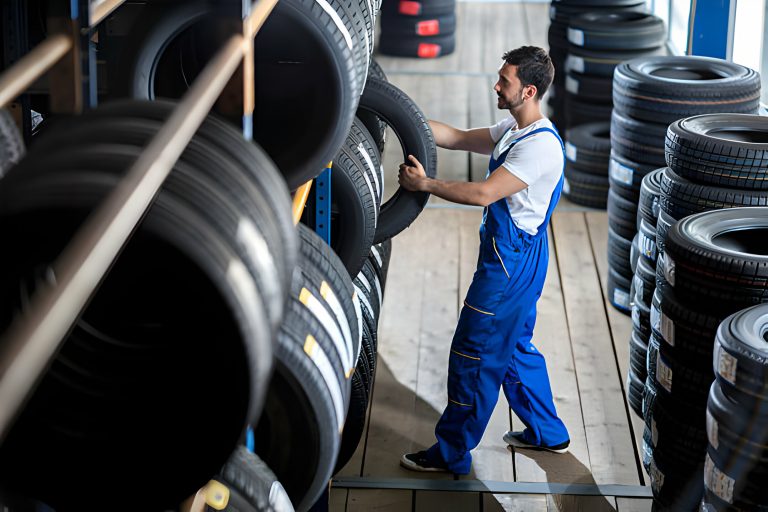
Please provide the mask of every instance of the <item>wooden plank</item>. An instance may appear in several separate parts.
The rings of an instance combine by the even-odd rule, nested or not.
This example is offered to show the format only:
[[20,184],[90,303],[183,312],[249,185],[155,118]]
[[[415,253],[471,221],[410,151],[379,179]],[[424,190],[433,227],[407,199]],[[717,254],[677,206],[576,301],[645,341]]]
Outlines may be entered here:
[[549,510],[553,511],[584,512],[612,512],[617,510],[616,505],[616,499],[613,497],[591,496],[550,495],[548,495],[547,499]]
[[596,483],[638,484],[639,480],[633,444],[626,412],[621,384],[613,354],[613,346],[600,289],[598,274],[592,254],[584,213],[554,213],[553,224],[557,253],[566,312],[580,394],[592,474]]
[[336,489],[332,488],[330,492],[329,507],[328,506],[329,512],[345,512],[347,499],[349,492],[347,489]]
[[[560,417],[566,425],[571,441],[569,453],[561,454],[523,450],[515,450],[516,480],[523,482],[551,482],[564,483],[577,482],[581,483],[592,482],[590,463],[578,389],[561,285],[557,262],[558,258],[550,229],[550,253],[547,277],[542,295],[537,305],[538,316],[534,332],[533,342],[547,359],[547,364],[555,405]],[[513,414],[513,430],[524,430],[524,424]],[[536,496],[540,500],[546,502],[545,496]],[[547,506],[535,505],[543,510]]]
[[617,510],[620,512],[651,512],[653,500],[651,499],[617,498]]
[[[608,297],[607,286],[608,263],[607,258],[607,243],[608,222],[606,213],[594,211],[585,213],[594,256],[602,285],[601,288],[608,317],[613,342],[613,346],[618,364],[623,393],[626,397],[626,380],[629,369],[629,344],[632,328],[631,318],[616,310],[611,304]],[[644,424],[642,418],[638,417],[627,404],[625,408],[631,424],[638,462],[642,460],[642,449]],[[638,464],[642,479],[642,483],[651,482],[642,464]]]
[[486,494],[484,497],[483,512],[497,512],[501,511],[506,512],[548,512],[548,506],[546,496],[538,495],[527,495],[523,494],[515,495],[510,494],[496,495]]

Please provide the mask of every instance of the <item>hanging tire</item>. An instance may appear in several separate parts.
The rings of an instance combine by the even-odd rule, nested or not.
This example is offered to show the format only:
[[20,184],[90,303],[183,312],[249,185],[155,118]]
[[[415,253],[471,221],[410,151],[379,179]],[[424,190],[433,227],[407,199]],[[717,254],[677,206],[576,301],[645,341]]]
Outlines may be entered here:
[[[435,142],[426,119],[420,109],[407,95],[391,84],[372,79],[368,83],[361,99],[359,108],[372,113],[384,120],[397,136],[403,148],[403,161],[410,154],[415,156],[423,165],[427,176],[435,178],[437,156]],[[409,226],[422,210],[430,195],[422,192],[412,192],[399,188],[394,195],[384,203],[381,207],[374,243],[379,243],[390,238]]]

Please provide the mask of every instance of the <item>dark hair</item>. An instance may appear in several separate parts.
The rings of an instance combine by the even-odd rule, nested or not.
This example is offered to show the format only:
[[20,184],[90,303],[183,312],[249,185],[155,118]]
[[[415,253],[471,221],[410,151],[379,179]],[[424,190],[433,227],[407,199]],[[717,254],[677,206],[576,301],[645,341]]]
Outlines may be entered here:
[[507,52],[502,57],[506,64],[517,66],[517,75],[523,86],[530,85],[536,86],[537,90],[536,98],[541,99],[546,92],[553,81],[555,70],[549,55],[545,50],[539,47],[531,46],[523,46]]

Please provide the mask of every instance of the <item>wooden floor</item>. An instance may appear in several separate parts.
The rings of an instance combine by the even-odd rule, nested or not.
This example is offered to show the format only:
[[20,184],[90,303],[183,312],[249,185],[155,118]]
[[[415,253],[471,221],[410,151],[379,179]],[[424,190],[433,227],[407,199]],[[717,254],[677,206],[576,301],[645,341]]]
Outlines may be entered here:
[[[473,472],[466,478],[497,481],[645,485],[648,481],[637,454],[643,423],[628,409],[624,394],[631,320],[612,309],[605,298],[607,223],[606,212],[584,210],[563,200],[553,216],[550,233],[550,262],[546,285],[539,303],[534,342],[547,358],[556,406],[571,435],[571,451],[565,455],[508,450],[500,437],[506,430],[523,428],[501,395],[484,438],[473,454]],[[395,238],[379,332],[379,362],[366,433],[353,459],[338,476],[451,479],[447,476],[412,473],[399,467],[400,454],[429,447],[434,441],[434,425],[447,402],[446,385],[449,346],[463,298],[471,280],[477,255],[481,209],[456,207],[434,199],[413,225]],[[390,80],[412,97],[429,118],[445,121],[460,127],[488,125],[507,113],[496,110],[492,88],[502,52],[526,43],[546,47],[547,3],[458,3],[458,44],[456,54],[432,61],[377,57]],[[401,490],[351,490],[334,488],[331,492],[331,511],[553,511],[586,510],[649,511],[650,500],[607,496],[513,495]],[[487,158],[440,150],[438,167],[440,176],[449,179],[477,179],[485,173]],[[398,146],[390,142],[385,160],[390,190],[397,163],[403,160]]]

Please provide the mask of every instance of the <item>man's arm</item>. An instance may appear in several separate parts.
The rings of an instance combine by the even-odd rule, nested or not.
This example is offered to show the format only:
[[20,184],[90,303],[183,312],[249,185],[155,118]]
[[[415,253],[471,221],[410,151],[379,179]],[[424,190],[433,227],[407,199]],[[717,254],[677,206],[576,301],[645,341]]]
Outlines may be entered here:
[[452,202],[485,207],[503,198],[524,190],[528,185],[501,166],[492,172],[487,180],[480,182],[449,181],[434,179],[427,177],[421,164],[415,157],[409,155],[410,164],[400,164],[399,182],[406,190],[427,192]]
[[468,151],[483,154],[490,154],[496,145],[491,136],[489,128],[477,128],[465,130],[461,130],[441,122],[430,120],[429,124],[434,136],[437,145],[442,148]]

